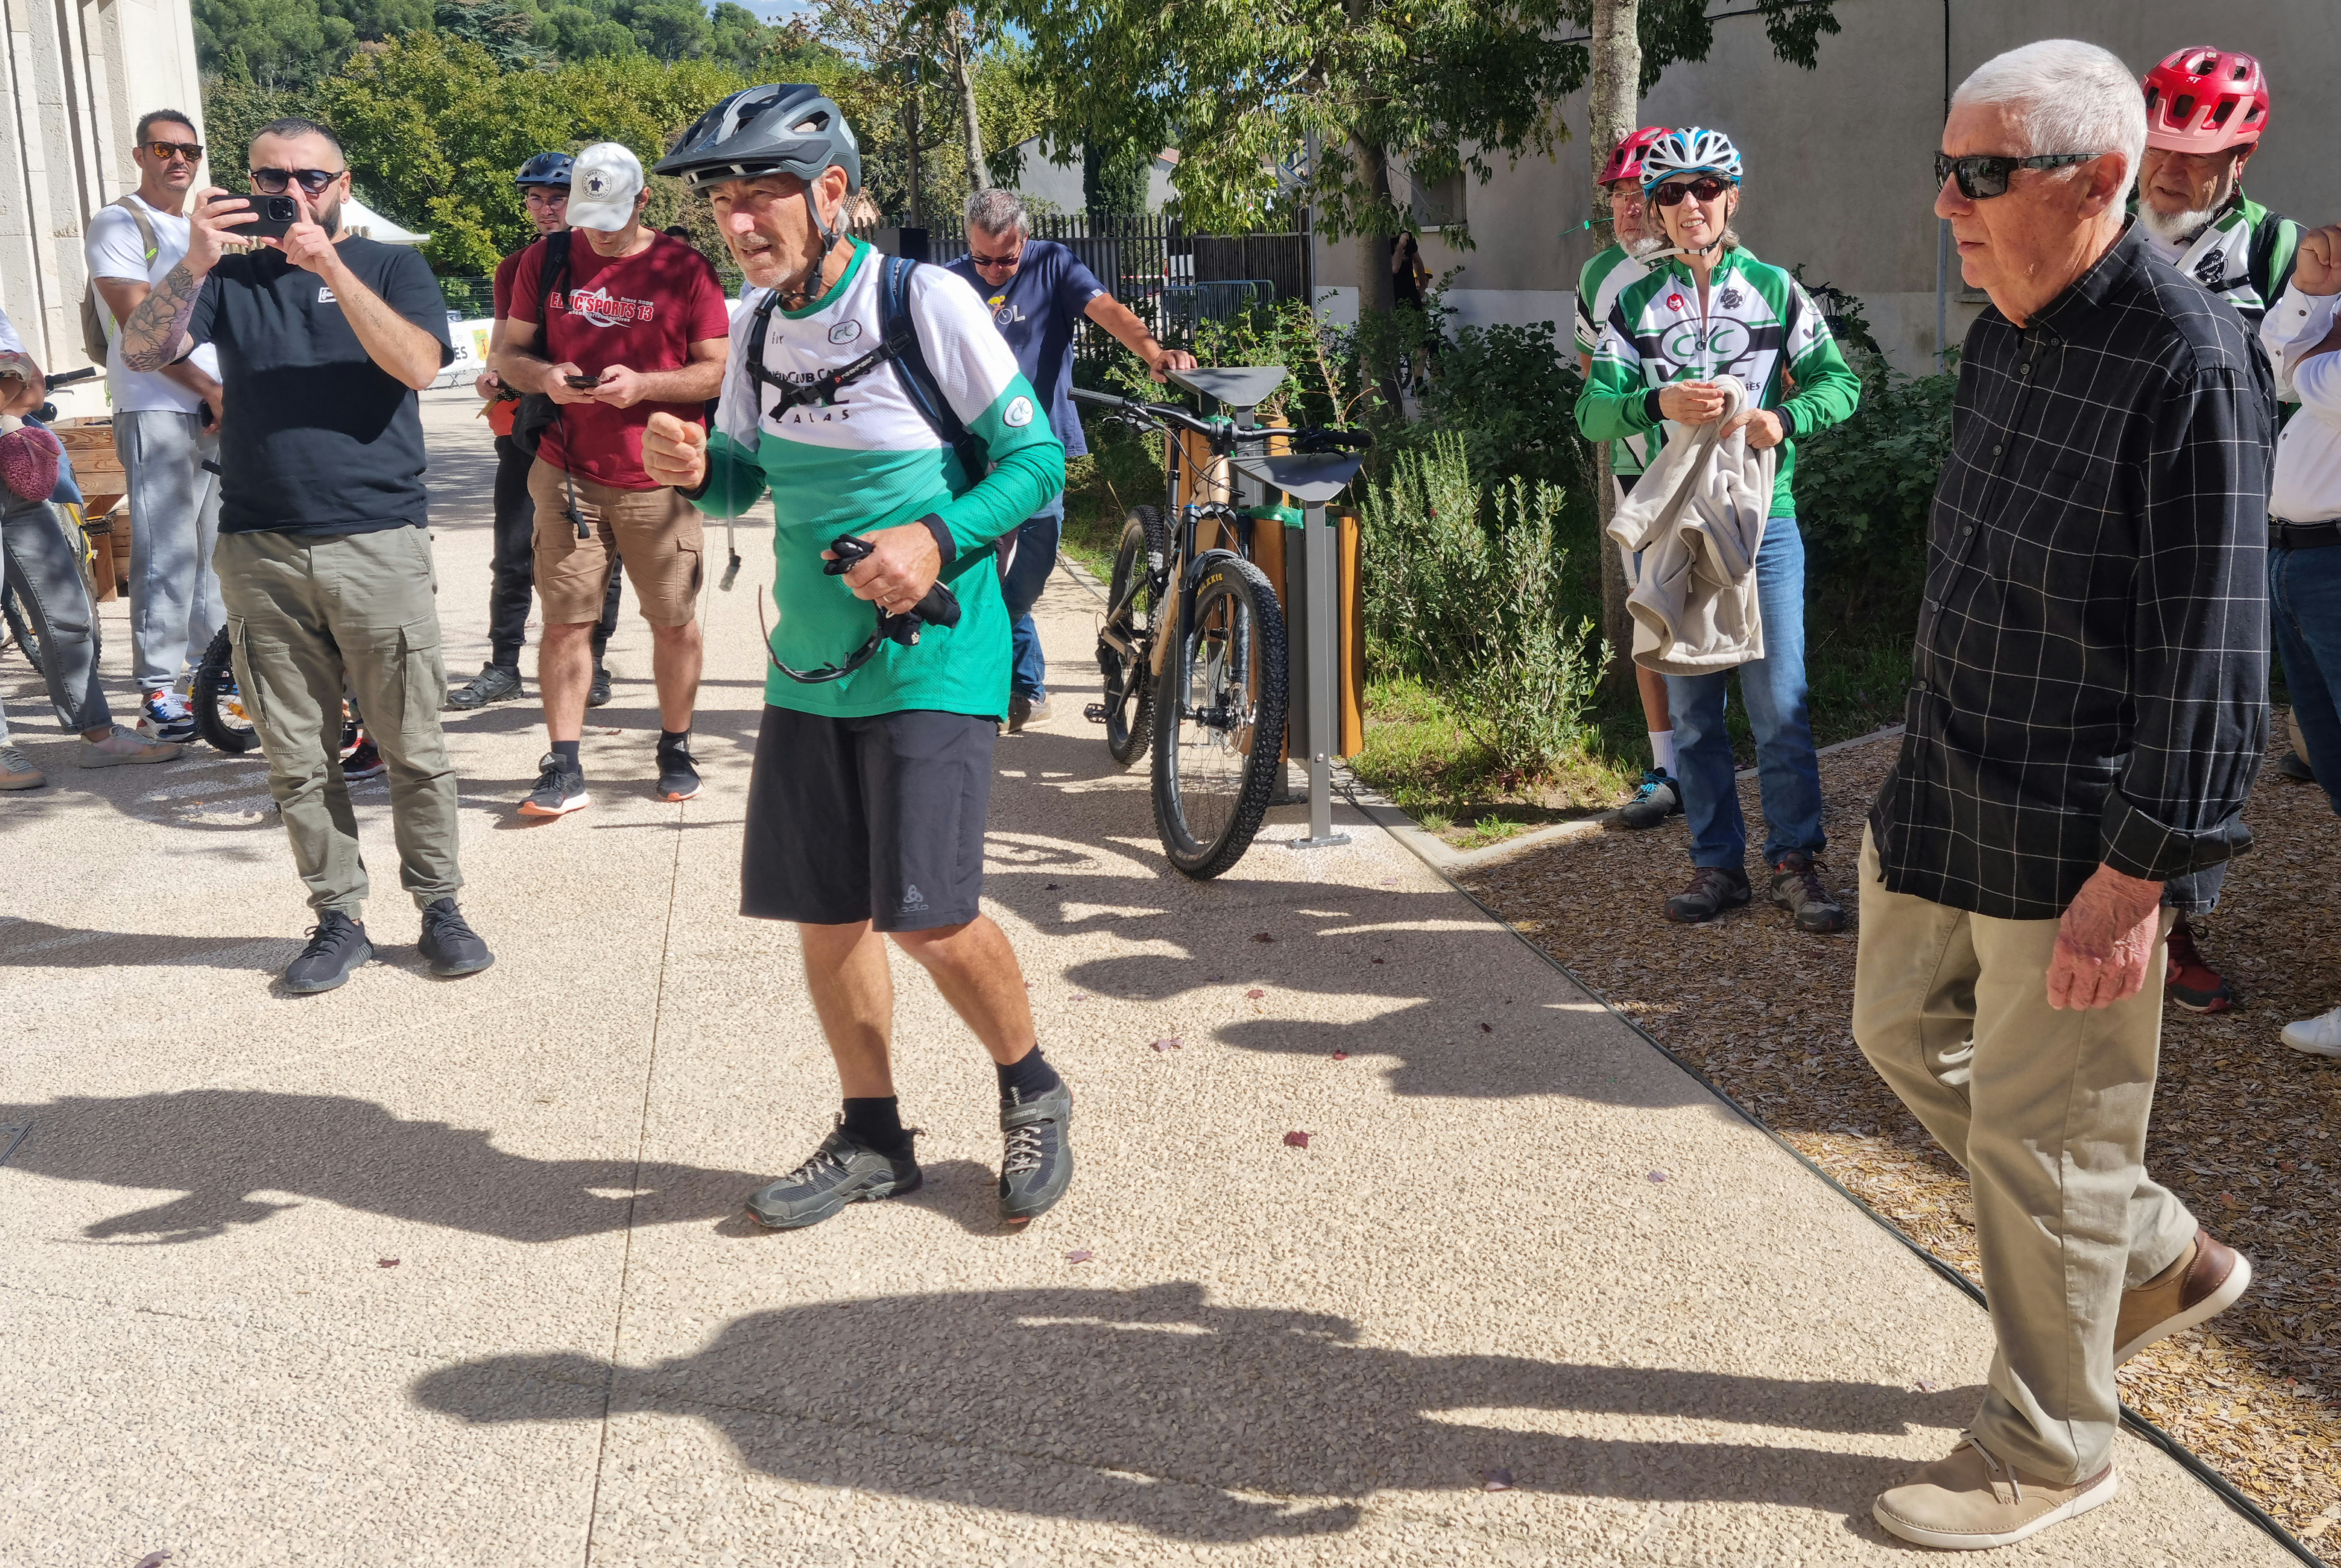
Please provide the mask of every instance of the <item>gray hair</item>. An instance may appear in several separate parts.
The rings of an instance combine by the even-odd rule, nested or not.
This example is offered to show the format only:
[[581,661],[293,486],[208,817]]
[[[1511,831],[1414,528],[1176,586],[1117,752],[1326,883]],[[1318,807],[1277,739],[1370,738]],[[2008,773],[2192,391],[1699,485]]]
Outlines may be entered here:
[[1029,236],[1031,230],[1030,215],[1023,199],[1016,192],[996,187],[979,191],[968,200],[965,211],[965,225],[984,235],[1004,235],[1011,232],[1020,236]]
[[2139,82],[2119,57],[2100,46],[2070,38],[2038,41],[1997,55],[1977,67],[1955,93],[1953,102],[2005,105],[2019,125],[2025,145],[2007,151],[2027,157],[2083,151],[2117,155],[2124,159],[2125,185],[2137,178],[2148,129]]

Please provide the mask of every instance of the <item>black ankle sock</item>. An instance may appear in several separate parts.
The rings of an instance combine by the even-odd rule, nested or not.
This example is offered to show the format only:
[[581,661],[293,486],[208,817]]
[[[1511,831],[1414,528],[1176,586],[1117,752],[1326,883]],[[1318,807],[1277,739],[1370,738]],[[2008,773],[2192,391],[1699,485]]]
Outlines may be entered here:
[[892,1154],[905,1152],[910,1135],[901,1124],[897,1096],[844,1098],[842,1128],[849,1137],[864,1146]]
[[1061,1081],[1053,1068],[1044,1060],[1041,1049],[1037,1045],[1013,1064],[995,1064],[1002,1103],[1007,1103],[1012,1093],[1027,1102],[1059,1088]]
[[582,767],[580,754],[581,741],[554,741],[551,743],[551,749],[553,753],[573,765]]
[[662,752],[672,750],[688,751],[692,731],[687,730],[680,732],[661,731],[657,750]]

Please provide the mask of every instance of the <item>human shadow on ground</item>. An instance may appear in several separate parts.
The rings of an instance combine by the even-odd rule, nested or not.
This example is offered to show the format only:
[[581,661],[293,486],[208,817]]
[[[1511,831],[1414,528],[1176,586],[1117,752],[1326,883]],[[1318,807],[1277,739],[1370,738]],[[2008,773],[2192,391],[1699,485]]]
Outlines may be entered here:
[[[1230,1017],[1214,1034],[1220,1044],[1260,1054],[1382,1057],[1389,1086],[1399,1094],[1482,1098],[1552,1094],[1648,1108],[1714,1104],[1701,1088],[1617,1028],[1588,1020],[1599,1007],[1519,943],[1510,932],[1444,888],[1426,889],[1412,875],[1393,875],[1370,885],[1317,880],[1307,854],[1286,847],[1300,809],[1285,807],[1231,874],[1199,884],[1170,869],[1156,838],[1142,772],[1114,764],[1099,739],[1034,731],[999,746],[994,766],[1026,775],[994,781],[984,894],[1048,934],[1110,932],[1141,947],[1071,964],[1064,974],[1082,991],[1127,1002],[1190,1004],[1196,992],[1225,991]],[[1330,1011],[1372,1015],[1339,1022],[1293,1016]]]
[[411,1394],[423,1408],[479,1423],[599,1417],[578,1388],[609,1389],[611,1413],[694,1414],[720,1428],[751,1468],[791,1481],[1029,1514],[1131,1525],[1183,1541],[1230,1543],[1346,1531],[1378,1492],[1476,1492],[1482,1470],[1507,1469],[1522,1491],[1637,1502],[1750,1503],[1832,1513],[1871,1539],[1870,1500],[1911,1468],[1909,1458],[1785,1443],[1735,1441],[1694,1428],[1677,1440],[1575,1435],[1581,1415],[1757,1426],[1859,1439],[1958,1428],[1977,1393],[1672,1369],[1557,1363],[1499,1354],[1425,1355],[1361,1343],[1358,1325],[1338,1315],[1214,1304],[1200,1283],[1177,1282],[1139,1288],[937,1293],[804,1305],[735,1318],[702,1351],[633,1368],[576,1354],[493,1357],[448,1366],[418,1378]]
[[91,1240],[181,1243],[209,1239],[294,1205],[254,1198],[263,1192],[325,1200],[347,1208],[524,1243],[556,1242],[643,1223],[707,1220],[736,1211],[746,1193],[773,1175],[620,1158],[539,1160],[498,1149],[485,1131],[397,1117],[380,1105],[352,1097],[228,1089],[204,1089],[115,1098],[66,1096],[43,1104],[0,1104],[0,1124],[35,1124],[0,1176],[21,1171],[55,1179],[179,1193],[178,1198],[90,1223],[82,1233]]
[[282,967],[299,948],[299,938],[247,935],[184,936],[75,928],[0,914],[0,966],[74,969],[162,966],[190,964],[231,970],[272,971]]

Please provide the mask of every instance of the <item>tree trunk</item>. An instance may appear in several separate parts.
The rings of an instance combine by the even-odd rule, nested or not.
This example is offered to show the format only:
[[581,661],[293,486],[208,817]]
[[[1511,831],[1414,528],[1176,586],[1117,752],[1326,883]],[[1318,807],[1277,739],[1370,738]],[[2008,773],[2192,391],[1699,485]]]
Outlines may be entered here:
[[914,67],[911,81],[911,92],[905,106],[904,116],[907,143],[909,195],[908,227],[924,227],[921,145],[920,93]]
[[967,167],[971,195],[991,187],[991,182],[986,164],[970,52],[970,41],[960,30],[961,13],[953,12],[951,21],[951,57],[961,119]]
[[[1595,0],[1591,27],[1588,146],[1591,175],[1597,179],[1611,150],[1636,127],[1641,55],[1639,38],[1639,0]],[[1614,690],[1633,684],[1632,622],[1627,604],[1626,563],[1619,546],[1608,532],[1616,507],[1608,443],[1597,444],[1595,465],[1602,589],[1602,632],[1611,655],[1603,678]],[[1596,182],[1592,187],[1596,244],[1604,247],[1614,242],[1608,191]]]
[[[1390,262],[1392,236],[1362,234],[1358,236],[1359,275],[1359,315],[1361,321],[1375,314],[1386,315],[1394,308],[1395,297]],[[1367,143],[1353,134],[1349,142],[1365,184],[1378,204],[1388,205],[1391,194],[1388,155],[1382,145]]]

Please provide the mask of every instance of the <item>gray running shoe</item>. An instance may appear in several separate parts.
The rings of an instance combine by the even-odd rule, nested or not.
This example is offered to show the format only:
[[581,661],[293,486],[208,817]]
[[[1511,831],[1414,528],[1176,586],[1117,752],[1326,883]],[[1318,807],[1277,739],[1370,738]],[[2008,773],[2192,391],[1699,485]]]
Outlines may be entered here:
[[1662,770],[1646,771],[1635,799],[1618,811],[1617,819],[1621,825],[1631,830],[1640,830],[1657,826],[1668,818],[1682,812],[1679,784],[1675,778]]
[[1005,1225],[1021,1226],[1045,1212],[1063,1195],[1072,1174],[1073,1161],[1067,1135],[1072,1110],[1071,1088],[1061,1081],[1057,1088],[1026,1103],[1011,1094],[1011,1103],[1003,1107],[1001,1121],[1005,1140],[999,1193],[1001,1219]]
[[873,1201],[911,1193],[923,1183],[910,1142],[917,1134],[907,1130],[903,1153],[893,1156],[854,1142],[843,1130],[842,1114],[837,1125],[811,1156],[792,1172],[759,1190],[747,1200],[748,1212],[761,1223],[772,1229],[802,1228],[830,1218],[850,1203]]
[[35,765],[22,750],[12,744],[0,743],[0,791],[29,790],[43,787],[46,783],[45,775]]
[[1823,884],[1812,856],[1803,852],[1790,852],[1775,864],[1770,893],[1775,904],[1791,913],[1798,929],[1814,933],[1833,933],[1844,930],[1847,912]]
[[1749,903],[1752,889],[1745,872],[1737,868],[1697,867],[1691,881],[1683,892],[1669,898],[1665,908],[1666,918],[1679,923],[1699,924],[1712,919],[1726,910]]
[[516,669],[491,662],[483,666],[479,674],[463,685],[450,690],[443,704],[447,709],[463,711],[476,710],[492,703],[517,696],[522,689],[521,676]]

